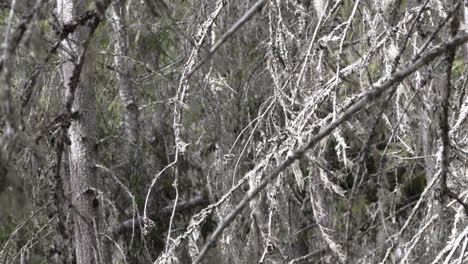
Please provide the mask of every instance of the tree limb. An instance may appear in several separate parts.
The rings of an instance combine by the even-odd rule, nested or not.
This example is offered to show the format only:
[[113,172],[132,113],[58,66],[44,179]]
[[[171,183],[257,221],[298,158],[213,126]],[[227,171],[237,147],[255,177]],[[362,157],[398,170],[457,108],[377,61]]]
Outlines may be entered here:
[[324,127],[304,145],[295,151],[284,161],[267,175],[262,180],[255,189],[251,190],[241,201],[231,213],[229,213],[219,225],[204,245],[199,255],[193,264],[200,263],[206,254],[211,245],[216,241],[223,231],[260,191],[264,189],[269,182],[274,179],[286,168],[296,160],[300,158],[306,151],[314,146],[321,140],[331,133],[334,129],[349,119],[373,100],[379,97],[384,91],[400,82],[406,77],[444,53],[448,50],[452,50],[468,41],[468,32],[462,32],[460,35],[445,43],[439,45],[430,50],[413,63],[401,70],[396,72],[388,78],[382,78],[372,85],[370,90],[359,100],[348,108],[342,115],[329,125]]
[[[441,93],[440,104],[442,108],[441,111],[441,115],[439,127],[439,132],[442,146],[442,160],[441,164],[442,178],[442,193],[455,200],[463,207],[467,216],[468,216],[468,204],[463,201],[455,192],[448,187],[447,180],[450,165],[449,152],[451,147],[449,133],[450,129],[449,120],[449,108],[450,110],[449,102],[452,86],[451,82],[452,76],[453,63],[455,59],[456,53],[456,49],[448,49],[444,59],[446,64],[445,67],[446,69],[443,87],[441,87]],[[460,25],[460,13],[456,12],[451,22],[451,31],[452,35],[455,35]]]

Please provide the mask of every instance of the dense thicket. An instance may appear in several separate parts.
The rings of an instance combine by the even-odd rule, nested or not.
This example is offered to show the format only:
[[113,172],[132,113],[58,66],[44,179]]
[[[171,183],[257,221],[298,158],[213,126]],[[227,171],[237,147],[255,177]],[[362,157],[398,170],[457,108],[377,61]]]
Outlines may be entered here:
[[467,215],[468,97],[467,93],[468,5],[460,0],[385,0],[367,0],[149,1],[16,0],[1,3],[0,122],[0,263],[397,263],[467,263]]

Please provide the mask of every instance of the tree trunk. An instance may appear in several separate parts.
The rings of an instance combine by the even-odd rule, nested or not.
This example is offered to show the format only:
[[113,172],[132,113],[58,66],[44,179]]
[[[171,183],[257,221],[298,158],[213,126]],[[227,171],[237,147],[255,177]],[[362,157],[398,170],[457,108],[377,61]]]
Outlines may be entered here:
[[111,23],[113,28],[115,41],[115,53],[114,61],[117,71],[117,80],[119,91],[120,100],[124,109],[122,113],[123,116],[125,144],[126,148],[123,157],[125,157],[124,165],[124,173],[128,173],[129,169],[136,164],[136,151],[135,151],[139,136],[138,123],[138,119],[139,113],[132,85],[129,79],[131,75],[132,62],[128,58],[128,39],[126,30],[124,26],[124,7],[122,2],[117,1],[113,5],[112,10],[112,19]]
[[[82,62],[86,42],[89,37],[89,29],[84,26],[80,26],[63,41],[61,55],[63,62],[61,70],[66,96],[66,110],[69,114],[77,112],[77,117],[72,119],[68,134],[71,142],[69,160],[70,172],[71,198],[72,205],[71,212],[74,223],[74,239],[77,264],[91,264],[98,263],[100,253],[98,249],[99,217],[99,203],[97,196],[96,161],[97,157],[96,138],[96,103],[94,89],[91,84],[92,69],[89,53],[86,59]],[[86,2],[75,0],[60,0],[57,2],[59,17],[64,25],[75,22],[85,9]],[[77,74],[79,78],[74,78]]]

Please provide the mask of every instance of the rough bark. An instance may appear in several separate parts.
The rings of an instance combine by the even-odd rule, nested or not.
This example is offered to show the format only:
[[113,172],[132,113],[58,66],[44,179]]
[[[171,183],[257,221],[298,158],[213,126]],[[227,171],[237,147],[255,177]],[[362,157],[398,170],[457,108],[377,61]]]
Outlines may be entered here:
[[[96,116],[95,93],[91,82],[92,74],[90,62],[84,58],[85,43],[89,37],[89,30],[84,26],[80,26],[62,42],[62,49],[60,53],[63,63],[61,68],[64,88],[66,93],[66,111],[76,113],[77,117],[72,120],[68,133],[70,145],[69,160],[70,171],[71,199],[72,205],[71,212],[74,223],[74,239],[77,264],[91,264],[98,263],[100,253],[98,249],[99,215],[99,202],[97,198],[96,161],[97,157],[96,140]],[[57,2],[59,17],[64,25],[75,22],[85,10],[85,2],[74,0],[61,0]]]

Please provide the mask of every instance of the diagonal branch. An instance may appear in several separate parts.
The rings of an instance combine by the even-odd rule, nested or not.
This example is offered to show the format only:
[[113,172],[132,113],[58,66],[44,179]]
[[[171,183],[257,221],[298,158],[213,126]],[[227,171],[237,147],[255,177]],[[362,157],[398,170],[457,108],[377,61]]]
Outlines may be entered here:
[[196,71],[204,64],[211,59],[211,58],[221,45],[229,38],[239,29],[258,11],[260,11],[263,6],[266,2],[266,0],[259,0],[224,34],[213,46],[208,52],[205,58],[195,66],[194,66],[192,70],[187,73],[186,79],[189,79],[195,71]]
[[250,191],[240,202],[233,211],[226,216],[207,241],[200,252],[199,256],[192,264],[200,263],[211,246],[218,238],[224,230],[260,191],[264,189],[269,182],[274,179],[286,168],[303,155],[306,151],[314,146],[321,140],[331,133],[334,129],[349,119],[355,114],[375,99],[381,96],[383,92],[394,85],[398,84],[406,77],[444,53],[448,50],[452,50],[468,41],[468,32],[462,32],[460,35],[445,43],[439,45],[430,50],[413,63],[401,70],[396,72],[388,78],[382,78],[371,86],[371,89],[359,100],[348,108],[341,116],[327,126],[323,127],[317,134],[311,137],[307,144],[304,145],[295,151],[284,161],[267,175],[263,179],[256,188]]

